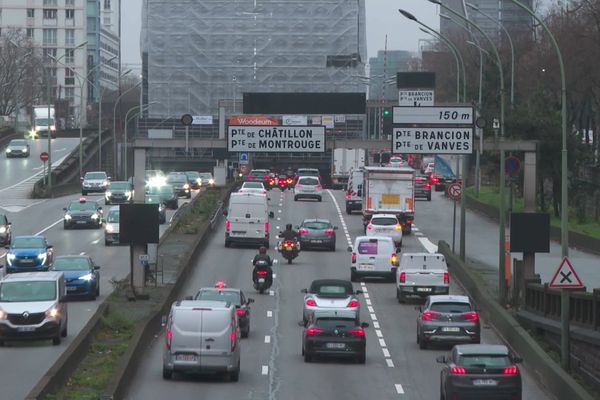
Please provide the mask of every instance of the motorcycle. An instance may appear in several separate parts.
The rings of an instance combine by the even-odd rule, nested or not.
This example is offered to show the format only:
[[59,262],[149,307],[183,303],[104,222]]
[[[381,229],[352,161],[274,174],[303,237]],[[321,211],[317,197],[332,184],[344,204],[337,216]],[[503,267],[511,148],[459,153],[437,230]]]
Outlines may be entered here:
[[[258,260],[254,266],[254,271],[256,274],[253,273],[253,285],[255,289],[259,291],[260,294],[262,294],[271,287],[272,283],[272,271],[271,267],[267,261],[263,260]],[[277,260],[273,260],[273,264],[277,264]]]
[[284,240],[279,243],[278,249],[284,258],[288,260],[288,264],[292,264],[292,260],[298,256],[300,250],[300,246],[298,242],[291,240]]
[[293,179],[288,177],[279,177],[277,183],[277,187],[282,191],[291,189],[293,184]]

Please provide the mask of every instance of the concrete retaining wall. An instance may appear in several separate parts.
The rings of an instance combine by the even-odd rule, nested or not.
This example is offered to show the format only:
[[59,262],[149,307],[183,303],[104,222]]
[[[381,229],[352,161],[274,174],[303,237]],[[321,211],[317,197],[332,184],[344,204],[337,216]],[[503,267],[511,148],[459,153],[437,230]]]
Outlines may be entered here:
[[492,324],[508,345],[519,355],[524,359],[524,364],[528,370],[532,371],[535,378],[558,400],[568,399],[573,400],[593,400],[592,396],[554,361],[538,344],[509,312],[502,308],[486,289],[484,282],[476,275],[471,272],[470,268],[453,253],[446,242],[440,241],[438,246],[439,252],[445,255],[451,273],[462,285],[482,310],[483,317]]

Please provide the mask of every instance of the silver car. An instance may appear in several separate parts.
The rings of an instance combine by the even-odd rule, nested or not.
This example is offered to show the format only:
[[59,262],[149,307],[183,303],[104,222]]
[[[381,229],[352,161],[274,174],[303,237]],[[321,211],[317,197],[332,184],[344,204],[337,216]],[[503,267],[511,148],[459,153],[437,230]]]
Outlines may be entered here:
[[315,199],[321,202],[322,200],[322,186],[318,177],[304,177],[300,176],[298,180],[293,189],[294,193],[294,201],[303,198]]
[[396,248],[401,248],[403,236],[402,230],[402,226],[394,214],[374,214],[366,228],[366,236],[381,236],[390,237],[393,241]]
[[338,311],[346,311],[353,312],[358,324],[360,313],[360,303],[356,295],[364,293],[360,290],[354,290],[351,281],[333,279],[322,279],[313,281],[309,289],[302,289],[302,293],[305,293],[303,309],[303,322],[305,326],[313,318],[315,311],[325,311],[329,310]]
[[29,157],[30,153],[30,147],[27,141],[23,139],[12,139],[6,148],[5,153],[7,158],[20,157]]
[[110,178],[105,172],[99,171],[94,172],[87,172],[84,177],[81,177],[82,183],[81,191],[83,196],[85,196],[89,193],[94,192],[99,192],[104,193],[107,189],[110,183]]

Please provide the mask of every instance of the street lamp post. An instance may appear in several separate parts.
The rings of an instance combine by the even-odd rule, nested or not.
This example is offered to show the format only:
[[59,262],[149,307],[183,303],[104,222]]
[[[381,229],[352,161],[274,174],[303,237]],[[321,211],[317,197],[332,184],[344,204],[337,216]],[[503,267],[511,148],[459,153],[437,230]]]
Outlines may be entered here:
[[[98,121],[98,170],[102,170],[102,87],[100,83],[100,78],[98,77],[97,85],[99,106]],[[100,60],[100,61],[96,68],[102,65],[102,64],[106,64],[112,61],[118,57],[114,56],[109,59],[105,61]]]
[[142,82],[140,81],[134,86],[126,90],[125,92],[121,93],[115,101],[113,112],[113,172],[116,176],[117,172],[117,152],[118,154],[116,135],[116,110],[121,98],[129,92],[139,87]]
[[[548,35],[556,51],[560,69],[561,83],[561,127],[562,133],[561,170],[561,253],[563,258],[568,256],[568,173],[567,168],[568,164],[567,141],[567,128],[566,123],[567,119],[566,86],[566,82],[564,64],[562,54],[554,36],[544,21],[540,18],[527,6],[517,0],[512,0],[512,2],[528,13],[541,25]],[[569,344],[570,340],[569,319],[569,295],[566,289],[561,289],[561,364],[566,371],[570,368],[570,355]]]
[[124,137],[124,163],[123,161],[124,167],[124,173],[123,180],[127,180],[128,170],[127,160],[128,144],[128,131],[129,113],[135,110],[139,110],[137,114],[132,115],[132,118],[147,109],[150,105],[160,103],[157,101],[152,101],[147,104],[143,105],[134,106],[128,110],[125,116]]

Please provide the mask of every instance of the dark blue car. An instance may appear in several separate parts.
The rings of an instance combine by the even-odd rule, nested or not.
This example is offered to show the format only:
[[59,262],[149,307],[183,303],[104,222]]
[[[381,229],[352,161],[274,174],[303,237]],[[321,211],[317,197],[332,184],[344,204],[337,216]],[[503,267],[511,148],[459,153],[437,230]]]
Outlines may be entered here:
[[53,260],[53,246],[47,244],[46,237],[40,236],[18,236],[13,239],[12,245],[4,247],[8,250],[6,257],[6,273],[45,271],[46,271]]
[[68,297],[79,297],[94,300],[99,296],[100,288],[100,276],[98,271],[100,267],[95,265],[90,256],[80,255],[74,255],[70,256],[59,256],[55,258],[50,268],[51,271],[58,271],[63,272],[66,284]]

